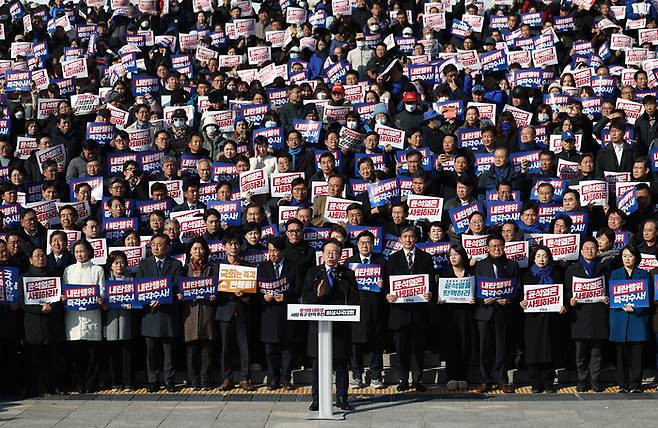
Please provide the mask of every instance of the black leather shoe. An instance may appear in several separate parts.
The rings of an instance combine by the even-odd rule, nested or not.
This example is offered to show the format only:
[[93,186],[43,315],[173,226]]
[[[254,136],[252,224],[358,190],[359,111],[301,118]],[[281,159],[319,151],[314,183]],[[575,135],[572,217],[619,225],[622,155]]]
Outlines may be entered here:
[[427,390],[427,388],[420,382],[414,382],[413,385],[412,385],[416,392],[426,392]]
[[273,379],[273,380],[268,383],[267,388],[269,390],[276,390],[280,388],[280,385],[278,381]]
[[172,393],[176,392],[176,387],[174,385],[170,384],[166,384],[165,387],[166,391],[170,393]]
[[308,411],[318,411],[319,409],[319,403],[314,401],[315,402],[312,402],[308,409],[310,410]]
[[291,391],[296,389],[296,386],[292,384],[289,380],[285,380],[285,378],[281,383],[281,387],[285,390]]
[[401,382],[396,386],[397,391],[401,391],[399,392],[405,391],[410,389],[410,386],[408,382]]
[[351,406],[350,406],[348,402],[347,397],[339,397],[337,398],[336,407],[344,411],[350,411],[355,409]]
[[147,392],[152,393],[158,392],[159,390],[159,385],[157,384],[149,384],[147,388]]

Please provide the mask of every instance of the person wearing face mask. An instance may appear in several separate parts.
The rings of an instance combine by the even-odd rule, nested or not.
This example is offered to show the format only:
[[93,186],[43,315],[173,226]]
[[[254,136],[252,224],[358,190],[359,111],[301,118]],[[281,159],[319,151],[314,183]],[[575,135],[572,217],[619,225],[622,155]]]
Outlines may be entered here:
[[171,127],[168,132],[172,146],[178,150],[182,149],[191,136],[193,131],[192,128],[187,125],[187,115],[184,109],[176,109],[173,114],[172,119]]
[[216,155],[220,152],[220,148],[222,140],[221,133],[214,117],[215,116],[206,116],[202,122],[202,134],[204,139],[203,146],[205,149],[209,151],[211,155],[211,159],[216,159]]
[[347,55],[347,61],[351,64],[353,69],[359,73],[359,76],[362,80],[366,78],[366,73],[367,65],[374,56],[374,51],[367,47],[365,37],[363,33],[357,33],[356,38],[356,48],[349,51]]
[[403,93],[402,100],[404,104],[404,110],[399,113],[395,119],[395,127],[407,132],[409,132],[412,128],[416,128],[423,118],[423,113],[418,106],[419,96],[415,90],[408,90]]

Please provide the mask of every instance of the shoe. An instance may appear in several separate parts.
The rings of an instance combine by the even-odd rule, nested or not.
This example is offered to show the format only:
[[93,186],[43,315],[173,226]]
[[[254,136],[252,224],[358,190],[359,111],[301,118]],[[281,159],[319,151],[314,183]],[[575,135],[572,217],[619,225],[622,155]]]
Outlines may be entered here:
[[201,380],[200,385],[202,390],[209,390],[211,389],[210,385],[210,381],[206,378],[201,378]]
[[123,391],[130,392],[130,391],[134,391],[135,389],[135,387],[131,385],[127,385],[123,387]]
[[380,380],[378,379],[372,379],[370,383],[370,386],[373,388],[377,389],[381,389],[385,388],[385,384]]
[[347,397],[338,397],[336,403],[336,407],[344,411],[351,411],[355,409],[348,403]]
[[480,385],[477,390],[478,393],[482,394],[490,392],[492,388],[491,385],[484,383]]
[[552,386],[550,386],[545,389],[545,391],[546,393],[553,394],[557,393],[557,391],[556,387]]
[[508,384],[500,387],[500,390],[504,393],[508,394],[515,393],[515,388],[512,386]]
[[113,387],[112,385],[112,391],[115,392],[121,391],[123,389],[122,386],[118,385],[114,385]]
[[601,385],[593,385],[592,390],[597,393],[599,393],[604,392],[605,388]]
[[241,380],[239,384],[239,387],[245,391],[254,391],[256,388],[252,385],[251,384],[249,380]]
[[280,385],[278,381],[274,379],[269,382],[268,381],[267,389],[270,390],[276,390],[280,388]]
[[292,391],[296,389],[297,387],[290,382],[290,381],[286,379],[281,382],[281,388],[283,388],[285,390]]
[[172,384],[165,384],[165,388],[168,393],[172,393],[176,392],[176,387]]
[[532,389],[532,393],[535,394],[541,394],[543,392],[541,388],[539,388],[533,387]]
[[350,382],[350,387],[352,388],[359,389],[364,388],[365,385],[364,384],[362,381],[362,377],[361,375],[355,376],[353,375],[352,379]]
[[642,389],[634,388],[630,390],[630,393],[643,393]]
[[402,392],[407,390],[410,389],[410,386],[408,382],[403,382],[405,381],[398,383],[397,388],[396,386],[397,391]]
[[586,392],[590,390],[590,385],[586,383],[578,383],[576,389],[577,392]]
[[194,381],[190,384],[192,385],[190,385],[193,390],[196,391],[200,390],[200,382],[197,380]]
[[447,389],[453,391],[459,389],[459,382],[455,380],[451,380],[447,382]]
[[412,385],[416,392],[426,392],[427,390],[427,388],[421,383],[423,382],[414,382]]
[[315,401],[313,401],[309,407],[309,411],[318,411],[319,409],[319,403]]
[[618,393],[623,394],[624,394],[629,392],[628,388],[624,387],[619,386]]
[[464,390],[468,389],[468,382],[466,381],[460,381],[462,380],[458,381],[458,389],[460,390]]
[[225,379],[219,387],[218,389],[221,391],[227,391],[232,390],[235,386],[232,381],[228,380],[230,379]]
[[158,392],[159,390],[160,389],[158,384],[149,384],[147,388],[147,392],[152,393]]

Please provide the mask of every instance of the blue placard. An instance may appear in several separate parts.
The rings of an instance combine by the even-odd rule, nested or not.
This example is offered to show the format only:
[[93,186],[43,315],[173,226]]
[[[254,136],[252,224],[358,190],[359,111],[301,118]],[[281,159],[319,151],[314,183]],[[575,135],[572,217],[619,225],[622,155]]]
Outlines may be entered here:
[[276,128],[259,128],[254,130],[252,136],[252,145],[258,136],[262,136],[266,138],[269,146],[275,150],[280,150],[284,148],[284,131],[282,127]]
[[484,73],[504,70],[508,69],[507,58],[505,51],[501,49],[485,53],[480,55],[481,71]]
[[500,299],[508,299],[513,298],[516,292],[517,282],[517,278],[506,278],[500,279],[478,276],[476,280],[477,285],[476,290],[477,290],[476,294],[478,298],[483,299],[491,298]]
[[509,201],[487,201],[486,206],[487,206],[486,213],[486,225],[491,226],[495,224],[501,224],[507,221],[519,221],[521,213],[521,202]]
[[461,129],[461,127],[458,131],[458,147],[463,148],[467,148],[474,151],[482,147],[484,147],[484,143],[482,141],[482,130],[478,128]]
[[217,285],[215,279],[212,277],[179,277],[178,282],[179,288],[179,292],[182,296],[182,300],[209,300],[211,296],[217,295]]
[[400,201],[400,188],[396,178],[384,180],[368,184],[367,189],[371,207],[377,207],[386,205],[390,203],[396,203]]
[[442,270],[448,267],[449,260],[448,260],[451,243],[449,242],[423,242],[421,243],[417,243],[417,247],[422,250],[428,253],[432,256],[433,260],[434,270]]
[[95,122],[89,122],[86,126],[86,139],[89,139],[97,141],[99,145],[105,146],[109,144],[113,139],[115,135],[116,130],[115,125],[109,123]]
[[209,209],[212,208],[217,210],[220,214],[220,221],[225,223],[231,227],[239,227],[241,224],[241,205],[240,201],[219,201],[215,200],[209,202],[208,207]]
[[383,231],[382,227],[368,226],[356,226],[348,224],[346,228],[351,243],[356,247],[357,240],[357,236],[363,231],[367,231],[371,232],[374,236],[373,253],[381,253],[383,249],[383,245],[382,241]]
[[357,286],[360,291],[376,292],[377,293],[381,292],[381,287],[383,283],[383,266],[374,264],[364,264],[350,263],[348,268],[354,271],[356,280]]
[[173,301],[171,279],[169,278],[143,278],[141,279],[135,279],[135,285],[136,303],[141,306],[148,306],[152,302],[156,301],[162,304],[171,304]]
[[448,214],[450,218],[453,228],[457,234],[465,233],[469,227],[469,218],[473,212],[482,212],[482,208],[478,202],[472,202],[474,203],[464,206],[462,206],[448,210]]
[[128,309],[133,308],[136,303],[135,288],[133,279],[126,280],[105,280],[105,302],[109,307],[116,308],[123,308]]
[[0,304],[17,304],[19,271],[17,267],[0,267]]
[[293,128],[301,133],[303,141],[309,144],[315,145],[318,144],[321,130],[322,130],[322,122],[309,120],[293,119],[292,124]]
[[645,279],[632,279],[628,280],[610,280],[609,283],[610,308],[622,308],[627,305],[639,308],[649,307],[649,290],[648,292],[649,281]]
[[138,75],[133,78],[132,83],[132,90],[133,96],[143,96],[147,94],[160,94],[160,82],[158,77],[145,75]]
[[99,309],[98,298],[100,297],[98,285],[62,284],[62,295],[66,298],[65,305],[65,310],[70,311],[82,311]]

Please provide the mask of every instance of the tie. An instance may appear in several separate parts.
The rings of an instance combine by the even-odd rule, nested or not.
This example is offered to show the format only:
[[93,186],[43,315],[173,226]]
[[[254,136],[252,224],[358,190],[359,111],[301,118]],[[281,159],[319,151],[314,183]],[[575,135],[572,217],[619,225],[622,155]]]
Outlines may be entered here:
[[158,275],[162,275],[162,273],[164,262],[161,260],[157,262]]
[[330,288],[332,288],[334,284],[334,268],[330,268],[328,271],[327,275],[329,280],[329,284]]
[[276,278],[279,278],[280,276],[280,263],[276,262],[274,263],[274,267]]
[[413,267],[414,262],[413,260],[413,256],[412,252],[410,252],[407,254],[408,268],[411,271]]
[[368,258],[364,258],[363,260],[363,264],[369,264],[369,260]]
[[190,210],[192,210],[196,209],[196,205],[194,204],[190,204]]
[[496,266],[495,262],[492,266],[493,266],[494,275],[497,280],[499,277],[497,264]]

